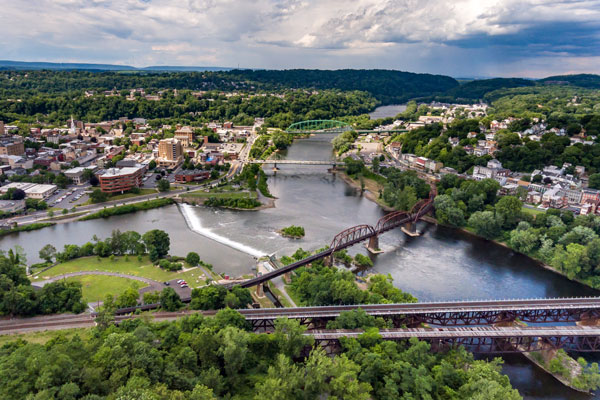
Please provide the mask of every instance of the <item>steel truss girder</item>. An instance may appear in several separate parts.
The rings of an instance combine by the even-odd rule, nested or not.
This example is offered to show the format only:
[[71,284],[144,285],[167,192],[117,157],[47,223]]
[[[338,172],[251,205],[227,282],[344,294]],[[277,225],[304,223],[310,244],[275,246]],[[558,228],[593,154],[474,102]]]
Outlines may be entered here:
[[376,233],[373,227],[370,225],[362,224],[364,225],[358,225],[347,229],[337,234],[333,239],[331,243],[330,248],[333,252],[337,251],[357,242],[365,240],[372,236],[375,236]]

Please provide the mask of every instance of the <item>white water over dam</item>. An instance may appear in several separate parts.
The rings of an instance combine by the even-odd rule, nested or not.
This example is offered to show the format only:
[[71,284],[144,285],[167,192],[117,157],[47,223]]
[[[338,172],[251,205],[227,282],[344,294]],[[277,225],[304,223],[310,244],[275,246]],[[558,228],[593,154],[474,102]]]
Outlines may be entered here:
[[267,252],[256,249],[252,247],[220,235],[203,226],[201,220],[193,210],[193,206],[188,204],[183,203],[178,206],[189,228],[194,232],[227,246],[257,258],[265,256]]

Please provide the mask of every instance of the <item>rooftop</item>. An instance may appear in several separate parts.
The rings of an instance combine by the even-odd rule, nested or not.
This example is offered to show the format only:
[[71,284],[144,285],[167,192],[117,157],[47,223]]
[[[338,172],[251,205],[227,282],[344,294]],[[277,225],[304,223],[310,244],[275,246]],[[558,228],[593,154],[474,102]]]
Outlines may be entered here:
[[106,170],[102,173],[99,176],[107,178],[134,174],[135,173],[141,170],[141,168],[139,167],[125,167],[123,168],[111,168]]

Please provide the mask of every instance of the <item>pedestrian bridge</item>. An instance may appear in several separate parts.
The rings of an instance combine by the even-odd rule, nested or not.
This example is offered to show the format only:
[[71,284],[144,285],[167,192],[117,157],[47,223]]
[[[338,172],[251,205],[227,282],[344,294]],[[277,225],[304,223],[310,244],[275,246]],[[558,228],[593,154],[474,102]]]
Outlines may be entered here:
[[247,163],[254,164],[258,164],[291,165],[336,165],[339,163],[335,160],[323,160],[319,161],[315,160],[280,160],[271,159],[267,160],[253,160],[247,161]]

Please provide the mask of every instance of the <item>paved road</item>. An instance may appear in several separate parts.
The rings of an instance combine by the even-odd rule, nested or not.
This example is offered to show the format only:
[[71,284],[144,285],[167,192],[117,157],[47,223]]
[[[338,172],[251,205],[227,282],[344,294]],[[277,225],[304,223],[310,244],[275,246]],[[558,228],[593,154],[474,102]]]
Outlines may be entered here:
[[[186,192],[185,188],[162,193],[155,193],[126,199],[109,201],[104,203],[94,204],[79,207],[75,210],[78,213],[83,211],[90,212],[98,211],[110,206],[132,204],[152,199],[175,197],[180,194]],[[28,215],[11,219],[11,221],[17,222],[20,225],[31,223],[39,220],[48,218],[46,211],[43,211]]]

